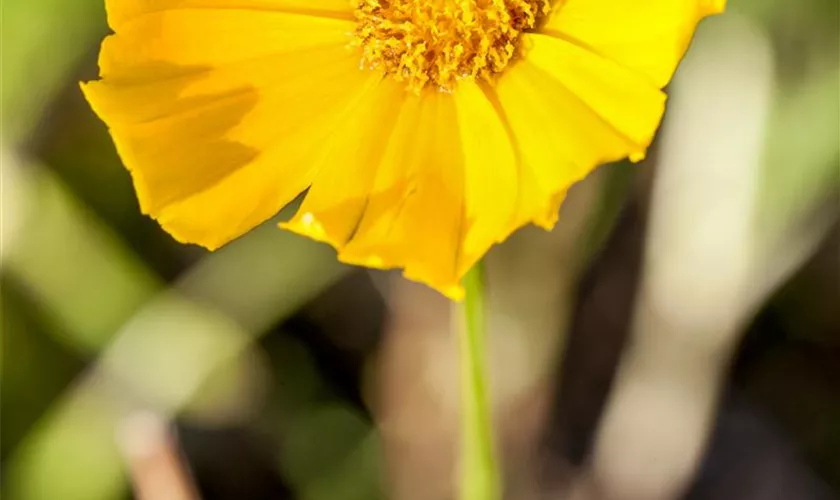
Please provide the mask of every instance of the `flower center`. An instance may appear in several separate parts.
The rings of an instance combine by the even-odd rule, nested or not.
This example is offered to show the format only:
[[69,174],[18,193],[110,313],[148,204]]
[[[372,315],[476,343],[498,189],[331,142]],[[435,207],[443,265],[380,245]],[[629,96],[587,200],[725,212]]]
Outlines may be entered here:
[[364,66],[382,70],[399,81],[405,82],[408,88],[417,92],[429,85],[445,91],[452,91],[458,79],[469,78],[490,81],[507,66],[517,54],[519,35],[535,26],[539,18],[547,13],[550,7],[550,0],[355,0],[356,43],[362,48]]

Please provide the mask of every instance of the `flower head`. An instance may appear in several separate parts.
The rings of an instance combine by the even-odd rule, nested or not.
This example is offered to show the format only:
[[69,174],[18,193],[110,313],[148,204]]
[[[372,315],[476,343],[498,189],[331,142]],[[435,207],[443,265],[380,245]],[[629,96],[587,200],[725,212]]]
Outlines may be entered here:
[[107,0],[108,21],[115,33],[104,40],[100,56],[100,80],[83,85],[86,96],[110,130],[123,161],[132,174],[141,208],[177,239],[215,249],[268,219],[306,190],[306,196],[296,215],[283,227],[335,246],[342,261],[379,268],[403,268],[406,276],[428,284],[456,299],[461,295],[460,279],[492,246],[529,221],[550,229],[568,188],[602,162],[643,158],[661,119],[666,95],[662,94],[702,17],[723,11],[723,0]]

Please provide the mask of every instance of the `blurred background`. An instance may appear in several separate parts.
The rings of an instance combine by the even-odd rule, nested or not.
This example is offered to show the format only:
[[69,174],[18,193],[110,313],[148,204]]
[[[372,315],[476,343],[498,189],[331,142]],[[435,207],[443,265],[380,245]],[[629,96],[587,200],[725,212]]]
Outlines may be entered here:
[[[102,0],[4,0],[2,4],[2,193],[0,456],[4,500],[231,499],[373,500],[452,499],[457,488],[458,368],[450,305],[431,291],[395,276],[341,266],[329,248],[281,232],[271,223],[213,254],[178,244],[140,213],[130,182],[105,130],[82,98],[77,82],[95,78],[97,46],[107,31]],[[838,0],[731,0],[729,15],[706,20],[669,91],[671,108],[646,162],[603,166],[572,191],[552,234],[525,228],[487,258],[494,423],[507,486],[505,499],[833,499],[840,493],[840,16]]]

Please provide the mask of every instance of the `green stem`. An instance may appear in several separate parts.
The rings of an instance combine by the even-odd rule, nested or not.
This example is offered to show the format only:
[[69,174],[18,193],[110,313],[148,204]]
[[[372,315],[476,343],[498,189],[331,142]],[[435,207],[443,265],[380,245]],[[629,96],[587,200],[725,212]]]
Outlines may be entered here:
[[464,277],[465,297],[463,305],[463,319],[459,327],[461,379],[461,444],[461,500],[496,500],[500,497],[499,493],[500,483],[493,443],[493,435],[487,385],[485,308],[483,289],[483,270],[480,262]]

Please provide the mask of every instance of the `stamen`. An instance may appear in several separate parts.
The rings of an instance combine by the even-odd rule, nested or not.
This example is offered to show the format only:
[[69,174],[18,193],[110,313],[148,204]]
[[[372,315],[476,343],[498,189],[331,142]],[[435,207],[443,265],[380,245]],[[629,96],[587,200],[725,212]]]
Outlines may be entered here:
[[539,19],[549,11],[551,0],[354,0],[357,25],[355,34],[357,43],[362,49],[363,65],[380,70],[406,84],[410,90],[418,92],[429,85],[444,91],[452,91],[459,80],[466,78],[491,81],[518,55],[520,34],[535,27]]

